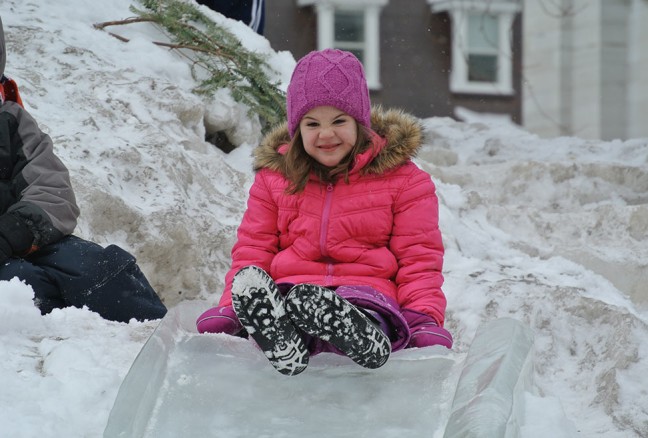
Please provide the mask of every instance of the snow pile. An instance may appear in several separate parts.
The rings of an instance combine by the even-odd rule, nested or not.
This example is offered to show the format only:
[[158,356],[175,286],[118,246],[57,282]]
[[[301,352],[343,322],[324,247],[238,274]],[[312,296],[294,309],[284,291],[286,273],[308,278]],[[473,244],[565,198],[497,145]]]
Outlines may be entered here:
[[[447,328],[455,335],[456,346],[449,356],[461,362],[480,324],[504,316],[522,321],[535,332],[535,394],[528,394],[528,414],[522,429],[528,437],[557,436],[567,428],[547,421],[536,413],[564,412],[584,437],[613,437],[648,436],[648,391],[644,384],[648,351],[648,303],[645,285],[648,279],[648,139],[606,142],[587,141],[576,138],[541,139],[507,123],[458,122],[447,119],[425,119],[426,144],[416,160],[436,181],[441,204],[441,225],[447,249],[444,288],[448,298]],[[169,307],[189,298],[205,301],[197,308],[206,308],[217,300],[252,176],[250,152],[259,139],[258,124],[224,92],[209,102],[190,93],[195,84],[185,58],[150,43],[163,38],[156,28],[142,24],[107,29],[130,39],[128,44],[92,27],[94,23],[131,17],[128,0],[94,4],[73,0],[52,7],[16,0],[0,0],[8,50],[7,73],[18,81],[27,108],[55,142],[57,152],[70,169],[82,212],[77,234],[104,245],[115,243],[132,252]],[[0,343],[4,359],[0,367],[0,436],[43,437],[101,437],[120,383],[156,323],[111,323],[84,309],[63,309],[43,317],[31,305],[31,288],[15,281],[0,283]],[[233,28],[246,45],[267,54],[279,80],[287,81],[295,61],[290,54],[273,52],[267,41],[239,23],[219,18]],[[203,140],[208,134],[224,130],[240,147],[228,155]]]

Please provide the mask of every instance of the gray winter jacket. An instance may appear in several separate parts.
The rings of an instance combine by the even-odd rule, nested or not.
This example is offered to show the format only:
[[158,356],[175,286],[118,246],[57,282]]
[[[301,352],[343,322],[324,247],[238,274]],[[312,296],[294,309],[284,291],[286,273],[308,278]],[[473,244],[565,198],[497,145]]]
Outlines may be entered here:
[[[36,122],[22,106],[12,101],[8,101],[0,100],[0,251],[4,251],[6,256],[24,256],[58,240],[71,233],[75,229],[79,212],[67,169],[54,152],[51,138],[40,130]],[[6,55],[4,34],[0,18],[0,75],[6,86],[8,81],[4,75]]]

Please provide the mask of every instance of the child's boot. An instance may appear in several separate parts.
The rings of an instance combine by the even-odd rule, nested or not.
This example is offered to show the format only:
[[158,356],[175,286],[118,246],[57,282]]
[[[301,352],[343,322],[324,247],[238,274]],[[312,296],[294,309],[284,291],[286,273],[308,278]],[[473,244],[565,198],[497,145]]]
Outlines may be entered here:
[[309,354],[306,346],[286,312],[284,300],[272,278],[263,270],[255,266],[249,266],[241,269],[233,278],[232,289],[232,295],[233,307],[239,320],[248,333],[256,342],[263,351],[270,362],[280,373],[287,375],[296,375],[305,370],[308,364]]
[[377,368],[385,364],[391,352],[391,344],[388,338],[369,318],[366,314],[333,291],[317,285],[302,284],[292,287],[286,298],[286,308],[292,319],[299,328],[310,335],[328,342],[361,366],[368,368]]

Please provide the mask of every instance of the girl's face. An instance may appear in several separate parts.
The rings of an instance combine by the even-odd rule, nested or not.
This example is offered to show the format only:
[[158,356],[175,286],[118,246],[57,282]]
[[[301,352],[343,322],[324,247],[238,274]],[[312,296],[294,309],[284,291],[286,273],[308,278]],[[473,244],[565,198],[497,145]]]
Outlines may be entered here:
[[346,157],[355,145],[357,138],[357,124],[354,118],[342,111],[332,106],[320,106],[312,109],[301,119],[299,127],[306,153],[312,157],[321,164],[328,167],[336,166],[342,159]]

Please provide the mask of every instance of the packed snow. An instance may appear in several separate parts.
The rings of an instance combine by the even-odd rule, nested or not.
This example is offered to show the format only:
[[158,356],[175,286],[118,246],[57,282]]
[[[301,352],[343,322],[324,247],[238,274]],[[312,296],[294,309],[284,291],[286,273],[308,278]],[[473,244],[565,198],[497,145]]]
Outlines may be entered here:
[[[648,138],[605,142],[562,137],[543,139],[503,120],[461,111],[464,123],[445,118],[424,119],[426,141],[416,162],[433,176],[440,200],[441,226],[446,247],[444,290],[448,299],[447,326],[457,341],[449,357],[462,362],[481,323],[504,317],[520,320],[535,333],[534,390],[526,396],[527,412],[521,429],[524,437],[573,436],[619,438],[648,436],[648,288]],[[149,24],[117,26],[98,31],[92,24],[131,17],[130,0],[95,2],[72,0],[44,5],[34,1],[0,0],[8,52],[6,74],[17,80],[27,109],[53,138],[56,151],[70,169],[82,213],[76,234],[104,245],[115,243],[132,252],[169,307],[192,300],[196,310],[216,304],[252,178],[250,153],[260,138],[260,124],[224,91],[211,100],[190,93],[195,84],[186,57],[151,43],[166,39],[162,32]],[[33,305],[31,288],[15,279],[0,284],[0,437],[101,437],[121,383],[137,354],[160,321],[112,323],[85,309],[67,308],[42,317]],[[233,30],[247,47],[267,55],[272,77],[286,86],[295,61],[290,53],[273,51],[268,41],[243,25],[202,9]],[[204,139],[218,131],[224,131],[238,148],[227,155]],[[365,390],[351,380],[346,384],[353,393]],[[390,416],[382,416],[386,430]],[[108,32],[127,38],[125,43]],[[400,406],[416,401],[401,399]]]

